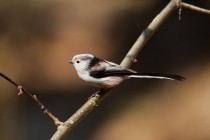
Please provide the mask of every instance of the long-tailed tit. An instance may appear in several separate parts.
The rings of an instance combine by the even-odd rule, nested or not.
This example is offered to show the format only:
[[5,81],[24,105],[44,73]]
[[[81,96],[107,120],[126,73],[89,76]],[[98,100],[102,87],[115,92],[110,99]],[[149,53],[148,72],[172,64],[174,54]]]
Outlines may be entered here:
[[177,75],[173,75],[155,74],[143,73],[139,73],[130,69],[126,69],[119,65],[112,62],[111,62],[98,58],[91,54],[78,54],[73,57],[73,58],[69,63],[73,64],[80,78],[90,84],[100,88],[111,88],[118,85],[123,81],[126,79],[133,78],[155,78],[159,79],[176,80],[182,80],[186,78]]

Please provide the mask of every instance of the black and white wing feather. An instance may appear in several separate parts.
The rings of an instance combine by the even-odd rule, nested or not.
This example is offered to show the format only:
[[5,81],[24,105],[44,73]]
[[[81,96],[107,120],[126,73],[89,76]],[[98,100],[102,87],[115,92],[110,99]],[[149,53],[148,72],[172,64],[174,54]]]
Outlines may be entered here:
[[91,69],[90,76],[94,77],[95,78],[102,78],[110,76],[116,76],[131,75],[136,73],[138,72],[128,69],[126,69],[119,65],[112,62],[111,62],[97,58],[98,59],[93,66],[93,63],[90,68]]
[[173,80],[177,80],[181,81],[185,79],[184,77],[177,75],[164,74],[156,73],[137,73],[137,72],[130,69],[126,69],[119,65],[112,62],[111,62],[97,58],[96,56],[89,67],[91,69],[90,73],[90,77],[91,76],[95,78],[104,78],[110,76],[125,76],[137,78],[147,78],[164,79]]

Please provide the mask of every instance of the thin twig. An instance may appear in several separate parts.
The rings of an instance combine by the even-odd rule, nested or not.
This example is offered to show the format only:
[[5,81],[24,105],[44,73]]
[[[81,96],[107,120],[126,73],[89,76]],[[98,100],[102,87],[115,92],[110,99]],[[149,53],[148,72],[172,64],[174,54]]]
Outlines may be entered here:
[[178,12],[179,20],[181,20],[182,7],[182,3],[181,5],[182,2],[180,0],[179,4],[179,8]]
[[32,94],[25,89],[21,86],[19,85],[11,79],[2,73],[0,73],[1,78],[2,77],[15,86],[19,89],[19,91],[18,95],[22,95],[24,93],[30,97],[36,102],[39,107],[43,112],[45,114],[51,119],[54,121],[55,125],[60,126],[62,124],[64,124],[60,121],[59,120],[58,118],[57,118],[48,110],[47,109],[38,99],[37,96]]
[[[135,59],[138,54],[144,46],[146,43],[151,37],[159,28],[169,16],[172,12],[178,8],[178,4],[176,0],[172,0],[154,19],[149,26],[145,29],[131,48],[121,63],[121,67],[122,66],[126,68],[129,68],[131,65],[136,59]],[[99,91],[96,95],[91,98],[67,120],[64,124],[58,127],[57,130],[51,138],[51,140],[58,140],[63,139],[66,134],[75,126],[89,113],[108,95],[112,89],[107,90]]]
[[210,14],[210,10],[209,10],[195,6],[194,5],[183,2],[181,2],[181,6],[188,9],[199,12],[207,14]]

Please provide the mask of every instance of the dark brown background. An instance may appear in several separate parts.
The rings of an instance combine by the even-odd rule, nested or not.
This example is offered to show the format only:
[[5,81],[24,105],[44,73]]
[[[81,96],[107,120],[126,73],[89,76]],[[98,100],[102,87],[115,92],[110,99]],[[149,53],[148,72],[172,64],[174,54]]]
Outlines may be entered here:
[[[68,62],[75,54],[84,53],[90,53],[102,58],[119,63],[140,34],[169,1],[161,0],[140,1],[132,0],[116,0],[112,1],[94,0],[87,1],[77,0],[45,0],[33,0],[5,1],[1,0],[0,5],[0,71],[11,77],[30,91],[38,96],[51,112],[64,121],[82,105],[97,89],[88,85],[79,79],[73,67]],[[152,38],[138,56],[138,62],[132,68],[141,72],[153,72],[179,74],[188,78],[184,82],[144,79],[133,79],[125,82],[120,86],[105,100],[66,137],[66,139],[89,140],[137,140],[141,139],[148,140],[210,140],[210,64],[209,60],[210,56],[210,16],[185,9],[182,9],[182,21],[178,21],[178,11],[173,14]],[[0,77],[0,139],[9,140],[26,140],[49,139],[56,130],[54,123],[41,113],[36,104],[26,96],[17,97],[17,90],[10,84]],[[206,0],[200,1],[193,0],[189,2],[210,10],[210,2]]]

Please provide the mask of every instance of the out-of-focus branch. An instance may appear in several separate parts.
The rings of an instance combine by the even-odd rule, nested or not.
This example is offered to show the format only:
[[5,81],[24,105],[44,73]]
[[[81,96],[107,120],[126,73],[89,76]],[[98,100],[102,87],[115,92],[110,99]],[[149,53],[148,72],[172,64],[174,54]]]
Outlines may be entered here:
[[45,114],[52,120],[54,121],[55,125],[59,126],[60,125],[63,123],[51,113],[38,99],[37,96],[32,94],[25,89],[21,86],[20,86],[15,82],[11,79],[5,75],[1,73],[0,74],[1,78],[2,77],[9,82],[15,86],[19,89],[19,91],[18,95],[22,95],[24,93],[33,99],[34,103],[35,101],[39,107],[43,112]]

